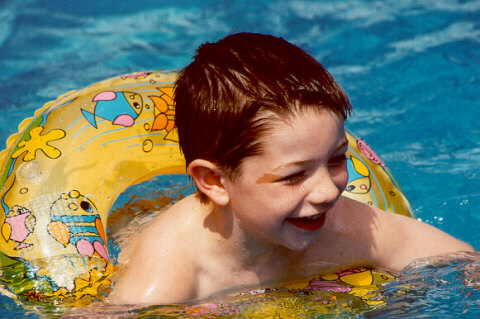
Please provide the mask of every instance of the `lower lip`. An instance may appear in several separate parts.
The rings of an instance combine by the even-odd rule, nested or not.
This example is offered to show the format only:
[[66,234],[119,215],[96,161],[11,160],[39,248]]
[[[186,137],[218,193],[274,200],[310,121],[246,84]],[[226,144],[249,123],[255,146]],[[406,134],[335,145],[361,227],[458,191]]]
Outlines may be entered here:
[[324,225],[326,217],[326,214],[321,214],[323,215],[314,220],[305,218],[293,218],[287,219],[288,222],[295,226],[304,230],[310,231],[314,231],[319,229]]

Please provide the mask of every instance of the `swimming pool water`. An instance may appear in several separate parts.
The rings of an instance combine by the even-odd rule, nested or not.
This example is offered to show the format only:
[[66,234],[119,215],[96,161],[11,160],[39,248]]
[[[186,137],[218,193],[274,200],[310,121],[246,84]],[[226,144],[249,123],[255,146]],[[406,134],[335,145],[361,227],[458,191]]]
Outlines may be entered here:
[[[296,1],[269,0],[255,1],[165,1],[145,0],[134,5],[127,1],[100,0],[87,2],[56,0],[45,1],[35,0],[1,0],[0,5],[0,140],[16,132],[20,120],[33,115],[34,110],[60,94],[118,74],[151,69],[179,69],[189,63],[196,47],[203,42],[216,40],[231,32],[251,31],[281,36],[307,50],[327,67],[348,93],[356,112],[346,124],[349,129],[366,140],[386,162],[407,195],[418,218],[474,245],[476,249],[480,249],[480,124],[480,1],[429,0],[383,1],[354,0]],[[420,273],[413,270],[386,288],[387,306],[376,311],[348,314],[344,316],[384,317],[397,316],[451,317],[480,317],[479,286],[465,286],[461,275],[469,264],[460,263],[438,267],[425,266]],[[19,314],[37,316],[0,295],[0,317],[14,317]],[[410,288],[397,295],[405,282],[410,282]]]

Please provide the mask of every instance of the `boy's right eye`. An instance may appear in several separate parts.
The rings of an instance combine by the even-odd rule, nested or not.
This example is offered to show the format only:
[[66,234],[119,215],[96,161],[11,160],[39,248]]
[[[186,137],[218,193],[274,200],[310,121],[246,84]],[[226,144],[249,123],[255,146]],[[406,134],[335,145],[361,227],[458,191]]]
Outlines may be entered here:
[[346,154],[342,154],[340,155],[335,157],[330,160],[330,165],[336,166],[343,165],[346,161],[347,159]]

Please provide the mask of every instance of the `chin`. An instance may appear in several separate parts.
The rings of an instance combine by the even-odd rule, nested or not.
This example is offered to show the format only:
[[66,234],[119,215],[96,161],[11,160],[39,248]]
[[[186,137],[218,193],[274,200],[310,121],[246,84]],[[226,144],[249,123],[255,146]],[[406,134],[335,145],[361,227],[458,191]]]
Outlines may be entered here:
[[309,240],[297,238],[292,238],[294,239],[284,243],[284,247],[290,250],[299,252],[304,251],[311,247],[314,244],[315,240]]
[[290,250],[300,252],[306,250],[312,246],[313,244],[317,242],[319,236],[318,232],[307,232],[309,233],[295,231],[293,232],[289,232],[284,238],[283,242],[283,246]]

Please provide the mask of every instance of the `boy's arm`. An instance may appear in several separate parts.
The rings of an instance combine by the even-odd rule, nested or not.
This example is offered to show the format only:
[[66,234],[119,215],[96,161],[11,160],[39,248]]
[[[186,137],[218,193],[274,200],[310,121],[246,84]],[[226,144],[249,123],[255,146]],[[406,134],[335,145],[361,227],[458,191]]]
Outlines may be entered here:
[[109,302],[116,304],[160,304],[180,302],[194,298],[193,276],[188,266],[189,264],[183,256],[178,256],[178,250],[165,248],[165,243],[158,243],[150,241],[135,245],[134,250],[131,254],[131,258],[124,270],[121,270],[119,279],[112,293],[109,297]]
[[446,254],[463,251],[474,251],[473,247],[466,243],[453,237],[442,231],[432,226],[412,218],[385,212],[379,210],[374,213],[379,216],[380,222],[376,236],[376,240],[378,247],[378,261],[379,266],[394,270],[401,270],[406,266],[416,259]]

